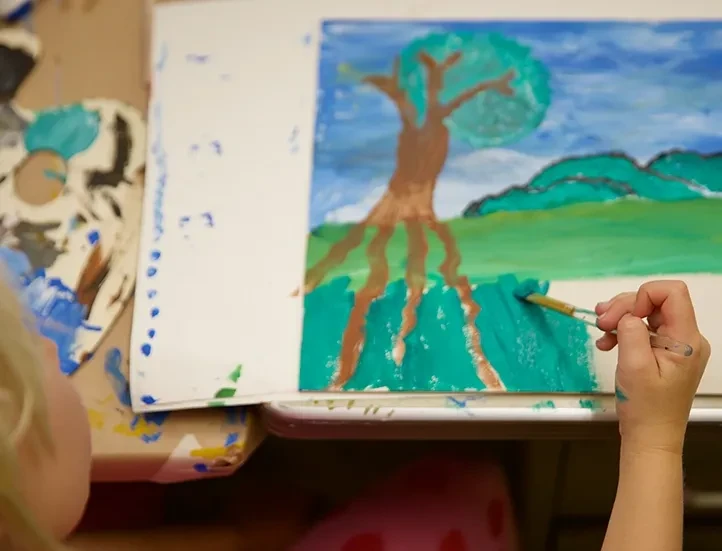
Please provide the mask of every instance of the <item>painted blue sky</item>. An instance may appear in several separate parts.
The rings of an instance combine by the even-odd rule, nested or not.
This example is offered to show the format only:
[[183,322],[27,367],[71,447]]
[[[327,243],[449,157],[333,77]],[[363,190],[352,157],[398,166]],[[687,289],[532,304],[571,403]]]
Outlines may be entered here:
[[443,218],[458,216],[468,202],[512,185],[524,183],[546,164],[567,156],[609,151],[623,151],[643,162],[660,152],[674,148],[692,149],[704,153],[722,151],[722,22],[649,24],[606,22],[593,23],[561,22],[428,23],[424,22],[345,22],[324,24],[320,55],[318,105],[310,222],[311,228],[330,221],[343,222],[362,219],[382,194],[394,167],[395,145],[399,122],[395,107],[378,91],[360,83],[359,74],[390,73],[393,58],[411,41],[432,32],[476,31],[500,32],[532,48],[534,56],[545,63],[550,72],[553,98],[545,120],[533,134],[502,149],[476,150],[452,138],[449,157],[436,189],[435,206],[438,215]]

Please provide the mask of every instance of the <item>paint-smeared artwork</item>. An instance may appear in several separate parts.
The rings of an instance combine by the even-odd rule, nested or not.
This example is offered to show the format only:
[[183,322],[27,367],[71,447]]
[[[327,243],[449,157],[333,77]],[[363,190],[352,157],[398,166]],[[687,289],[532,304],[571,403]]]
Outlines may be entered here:
[[0,72],[3,82],[0,97],[0,257],[15,275],[29,306],[36,315],[41,333],[55,341],[59,351],[61,368],[68,375],[91,355],[130,297],[135,283],[142,189],[140,180],[145,158],[145,126],[139,111],[114,100],[91,100],[36,112],[23,109],[14,102],[16,93],[33,68],[40,53],[40,45],[35,37],[19,29],[0,31]]
[[506,22],[343,22],[324,23],[321,44],[300,385],[302,390],[428,390],[591,391],[597,388],[588,333],[580,324],[520,303],[512,294],[519,279],[536,278],[543,293],[553,281],[612,276],[699,272],[722,273],[722,244],[715,230],[722,216],[722,134],[722,23]]

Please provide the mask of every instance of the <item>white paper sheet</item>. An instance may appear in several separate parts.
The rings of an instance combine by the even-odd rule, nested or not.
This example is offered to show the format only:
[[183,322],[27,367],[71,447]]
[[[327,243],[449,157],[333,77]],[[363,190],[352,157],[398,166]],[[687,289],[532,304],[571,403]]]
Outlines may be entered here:
[[[207,406],[221,389],[232,388],[234,395],[223,400],[225,404],[243,404],[297,396],[303,299],[291,295],[303,279],[314,125],[318,38],[321,20],[337,18],[510,19],[629,18],[701,18],[722,16],[722,9],[702,0],[689,0],[683,4],[648,0],[630,3],[619,0],[593,4],[569,0],[541,3],[531,0],[509,0],[503,3],[480,3],[475,0],[426,1],[422,0],[366,0],[357,3],[334,0],[306,0],[302,2],[245,0],[183,3],[155,7],[145,204],[131,354],[132,400],[136,411]],[[550,293],[588,305],[645,278],[610,280],[601,289],[592,282],[553,282]],[[694,277],[701,316],[712,330],[721,303],[719,277]],[[722,391],[722,372],[711,364],[701,391]],[[604,388],[611,389],[614,360],[600,363]],[[244,366],[236,382],[230,376],[239,364]]]

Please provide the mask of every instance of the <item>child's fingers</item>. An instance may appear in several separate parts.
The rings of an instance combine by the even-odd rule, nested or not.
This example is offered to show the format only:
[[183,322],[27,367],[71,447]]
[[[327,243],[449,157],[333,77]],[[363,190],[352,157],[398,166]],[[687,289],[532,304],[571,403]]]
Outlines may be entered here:
[[638,317],[646,317],[652,315],[658,308],[661,314],[662,321],[658,317],[656,321],[661,321],[668,331],[670,337],[683,340],[696,338],[699,334],[693,305],[686,284],[681,281],[652,281],[642,285],[638,291],[632,313]]
[[616,296],[611,300],[607,310],[600,315],[598,321],[597,326],[604,331],[608,332],[616,329],[619,322],[624,315],[632,312],[635,304],[636,294],[632,292],[627,292]]
[[618,365],[627,369],[644,369],[652,366],[657,367],[657,363],[651,347],[647,325],[641,319],[630,314],[625,314],[620,321],[617,328],[618,349],[619,349]]
[[596,345],[599,350],[604,351],[611,351],[617,344],[617,336],[610,333],[606,333],[596,341]]

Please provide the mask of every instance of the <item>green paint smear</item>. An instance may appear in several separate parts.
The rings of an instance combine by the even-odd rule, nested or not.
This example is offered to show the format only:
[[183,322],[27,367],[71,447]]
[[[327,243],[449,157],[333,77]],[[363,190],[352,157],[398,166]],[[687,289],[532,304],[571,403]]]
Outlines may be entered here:
[[35,151],[46,150],[53,151],[66,160],[87,149],[95,142],[99,133],[100,119],[99,112],[86,110],[81,104],[74,104],[68,106],[36,112],[36,119],[27,128],[25,136],[25,148],[31,153]]
[[580,407],[583,408],[593,410],[598,410],[602,409],[601,403],[597,400],[593,399],[580,399],[579,402]]
[[628,401],[628,398],[624,392],[617,386],[615,386],[615,395],[616,399],[620,402],[624,402]]
[[242,364],[238,364],[233,371],[229,374],[228,379],[232,382],[236,383],[239,379],[241,377],[242,371]]
[[545,401],[541,401],[533,405],[532,408],[533,410],[550,409],[555,409],[556,407],[555,402],[551,400],[547,400]]
[[232,388],[222,388],[218,390],[214,396],[214,398],[229,398],[234,396],[236,392],[236,389]]
[[[418,322],[406,339],[406,352],[402,365],[397,367],[390,354],[401,323],[401,312],[407,296],[407,288],[403,280],[388,284],[385,295],[372,303],[367,316],[366,339],[356,372],[345,386],[345,391],[384,387],[398,391],[426,390],[452,392],[477,391],[486,388],[478,376],[466,339],[464,314],[456,290],[442,286],[440,276],[430,274],[431,285],[417,308]],[[597,389],[596,379],[590,372],[590,345],[586,327],[576,320],[550,312],[516,299],[512,293],[519,283],[513,275],[504,275],[493,282],[477,285],[471,295],[483,309],[476,320],[485,353],[510,391],[588,392]],[[342,337],[354,302],[354,294],[348,277],[340,277],[316,289],[305,298],[300,384],[301,390],[323,390],[330,384],[337,369]],[[537,291],[544,294],[548,286],[539,284]]]
[[[716,231],[722,219],[722,199],[697,199],[675,202],[655,202],[636,199],[626,199],[614,202],[578,204],[545,211],[504,212],[483,216],[450,220],[449,225],[457,241],[462,260],[460,272],[475,282],[494,282],[499,274],[514,273],[519,279],[558,280],[617,276],[680,273],[722,273],[722,232]],[[363,286],[368,276],[369,266],[365,250],[376,231],[369,229],[363,244],[349,254],[343,265],[331,271],[326,281],[350,276],[349,289],[356,290]],[[312,266],[326,254],[332,244],[343,238],[349,230],[349,225],[325,225],[313,232],[309,238],[307,266]],[[405,228],[398,227],[386,248],[391,281],[404,278],[407,253],[407,238]],[[444,249],[434,234],[427,232],[429,244],[427,266],[438,266],[444,261]]]
[[224,401],[216,400],[212,401],[208,401],[207,406],[211,408],[224,407],[226,405]]

